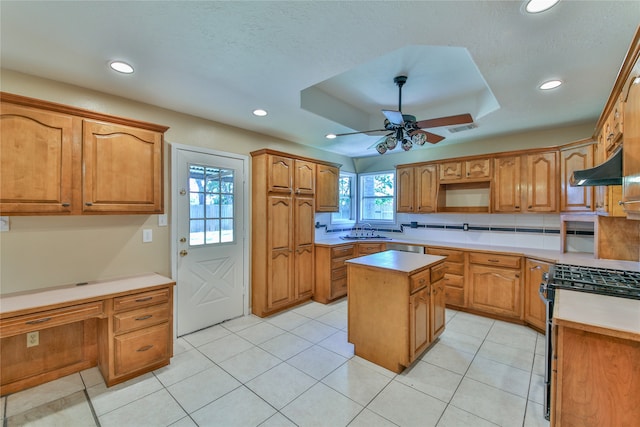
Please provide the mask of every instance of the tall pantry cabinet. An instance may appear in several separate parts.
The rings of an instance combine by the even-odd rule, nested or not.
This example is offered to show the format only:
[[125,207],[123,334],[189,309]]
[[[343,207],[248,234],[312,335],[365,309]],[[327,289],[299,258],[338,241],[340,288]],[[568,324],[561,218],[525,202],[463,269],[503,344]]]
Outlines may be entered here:
[[309,159],[295,158],[287,154],[264,149],[252,153],[252,260],[251,277],[253,314],[263,317],[310,299],[314,289],[315,271],[314,226],[316,206],[316,169],[320,165]]

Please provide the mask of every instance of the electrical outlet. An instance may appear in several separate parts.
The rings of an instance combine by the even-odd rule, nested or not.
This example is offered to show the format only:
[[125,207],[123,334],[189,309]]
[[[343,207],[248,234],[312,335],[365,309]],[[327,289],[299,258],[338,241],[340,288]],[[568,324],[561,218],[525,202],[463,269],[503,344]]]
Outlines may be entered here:
[[143,229],[143,243],[147,243],[152,242],[153,238],[152,229]]
[[39,344],[39,331],[34,331],[36,332],[30,332],[26,334],[27,338],[27,347],[31,347],[38,346]]
[[10,227],[9,216],[0,216],[0,232],[2,232],[9,231]]

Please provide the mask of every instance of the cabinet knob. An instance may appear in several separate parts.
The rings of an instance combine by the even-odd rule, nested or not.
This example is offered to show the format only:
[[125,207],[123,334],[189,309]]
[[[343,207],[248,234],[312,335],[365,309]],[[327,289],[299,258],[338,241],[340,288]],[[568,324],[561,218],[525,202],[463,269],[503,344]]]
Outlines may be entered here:
[[521,208],[518,206],[517,206],[513,206],[517,209]]
[[70,203],[62,203],[62,207],[69,207],[70,205]]
[[618,203],[618,205],[623,206],[624,206],[625,202],[621,200],[619,200]]

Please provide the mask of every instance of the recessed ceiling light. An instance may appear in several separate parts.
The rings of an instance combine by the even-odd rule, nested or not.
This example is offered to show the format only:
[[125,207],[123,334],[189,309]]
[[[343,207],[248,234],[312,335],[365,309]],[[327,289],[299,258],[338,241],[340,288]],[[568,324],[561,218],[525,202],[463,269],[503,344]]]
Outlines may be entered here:
[[112,69],[118,72],[125,74],[130,74],[134,72],[134,70],[132,66],[125,62],[121,61],[111,61],[109,65]]
[[529,13],[533,14],[542,12],[547,10],[554,6],[560,0],[530,0],[526,3],[525,10]]
[[335,139],[336,137],[336,135],[331,133],[329,135],[328,133],[325,137],[328,139]]
[[550,80],[543,83],[539,86],[539,89],[544,90],[548,90],[553,89],[558,87],[562,84],[562,80]]
[[255,109],[253,112],[254,115],[260,117],[267,116],[267,111],[263,109]]

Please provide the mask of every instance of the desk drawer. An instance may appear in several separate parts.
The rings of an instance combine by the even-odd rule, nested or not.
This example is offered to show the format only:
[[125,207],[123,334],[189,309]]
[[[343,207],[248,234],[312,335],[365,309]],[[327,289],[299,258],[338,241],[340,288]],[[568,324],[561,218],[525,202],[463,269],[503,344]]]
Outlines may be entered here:
[[172,338],[170,335],[170,327],[167,321],[166,323],[114,337],[115,347],[115,375],[118,376],[139,370],[169,358],[169,343]]
[[497,266],[516,269],[520,268],[521,262],[521,257],[515,256],[503,255],[480,253],[476,253],[474,252],[469,254],[469,262],[472,264],[479,264]]
[[162,289],[114,298],[114,311],[116,312],[134,309],[162,303],[168,302],[170,289],[166,288],[167,289]]
[[127,332],[150,326],[159,323],[168,321],[170,311],[168,302],[160,305],[114,314],[114,333],[118,334],[119,333]]
[[96,317],[104,317],[103,301],[99,301],[71,306],[58,309],[44,311],[27,315],[4,319],[0,324],[0,338],[17,335],[24,333],[62,325],[85,320]]

